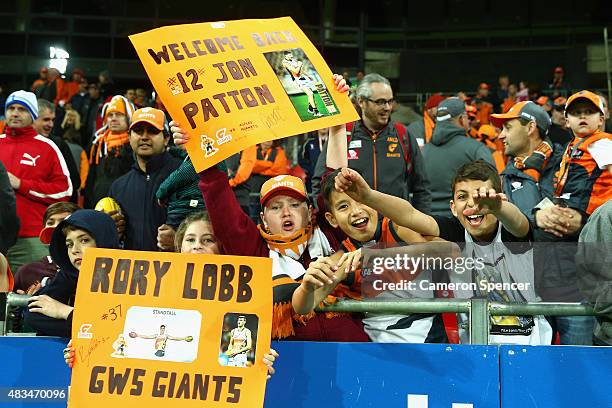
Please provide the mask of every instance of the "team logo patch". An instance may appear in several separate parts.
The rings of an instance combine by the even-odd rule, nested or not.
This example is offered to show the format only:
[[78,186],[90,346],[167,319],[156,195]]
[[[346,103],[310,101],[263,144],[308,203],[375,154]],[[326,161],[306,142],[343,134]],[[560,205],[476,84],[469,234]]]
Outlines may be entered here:
[[515,181],[511,183],[512,188],[512,192],[519,190],[523,188],[523,186],[522,182],[516,181]]
[[357,150],[348,150],[348,155],[347,155],[349,160],[354,160],[359,159],[359,151]]
[[227,132],[226,128],[221,128],[223,129],[219,129],[216,133],[217,141],[218,146],[228,142],[232,140],[232,135],[228,133],[225,132]]
[[394,153],[397,148],[397,143],[390,143],[388,147],[389,153]]
[[77,335],[78,339],[79,338],[91,339],[93,337],[93,333],[91,332],[92,326],[92,324],[87,323],[83,323],[85,324],[82,324]]
[[583,156],[584,152],[584,151],[577,149],[575,150],[577,151],[572,152],[571,157],[573,159],[579,159]]

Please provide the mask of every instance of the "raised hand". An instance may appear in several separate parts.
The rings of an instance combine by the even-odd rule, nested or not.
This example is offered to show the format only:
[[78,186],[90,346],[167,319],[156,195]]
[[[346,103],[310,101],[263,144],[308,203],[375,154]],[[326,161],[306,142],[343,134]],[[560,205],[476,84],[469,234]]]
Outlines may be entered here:
[[346,81],[343,77],[343,76],[338,74],[334,74],[332,78],[337,91],[341,93],[345,93],[349,91],[350,87],[347,85]]
[[342,168],[341,170],[335,178],[335,187],[337,191],[346,193],[351,198],[359,202],[364,202],[365,197],[370,193],[371,188],[359,173],[349,168]]
[[474,203],[474,207],[466,208],[463,212],[464,215],[468,216],[476,214],[494,214],[501,209],[502,202],[508,200],[505,194],[496,192],[495,189],[488,189],[485,187],[480,187],[482,188],[472,191],[472,198]]
[[181,128],[179,123],[175,121],[171,121],[169,125],[170,126],[170,130],[172,134],[174,143],[178,147],[184,149],[184,145],[188,142],[189,138],[188,134]]

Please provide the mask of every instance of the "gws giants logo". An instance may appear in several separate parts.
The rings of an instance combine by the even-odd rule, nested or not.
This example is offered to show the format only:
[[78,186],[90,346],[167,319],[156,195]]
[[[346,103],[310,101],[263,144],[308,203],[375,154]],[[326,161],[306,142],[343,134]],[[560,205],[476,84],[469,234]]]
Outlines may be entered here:
[[140,113],[139,117],[142,118],[148,118],[155,119],[156,117],[153,113],[149,113],[152,109],[151,107],[148,107],[140,109]]
[[79,338],[83,338],[90,339],[93,337],[93,333],[91,333],[92,324],[85,323],[83,324],[82,324],[79,330],[77,337]]
[[217,143],[219,146],[232,140],[232,135],[230,134],[226,134],[227,129],[225,128],[221,128],[223,129],[219,129],[216,133]]

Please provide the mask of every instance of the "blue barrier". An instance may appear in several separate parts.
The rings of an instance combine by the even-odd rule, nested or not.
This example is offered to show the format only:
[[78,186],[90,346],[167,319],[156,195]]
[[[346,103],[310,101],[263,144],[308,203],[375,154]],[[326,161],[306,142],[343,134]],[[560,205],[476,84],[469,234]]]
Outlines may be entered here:
[[612,408],[612,394],[610,390],[612,367],[612,349],[608,347],[570,347],[566,346],[536,347],[500,346],[501,397],[502,408]]
[[[0,337],[0,354],[3,362],[0,371],[0,407],[21,408],[32,408],[36,407],[55,408],[66,407],[67,390],[70,379],[70,371],[63,360],[62,351],[66,347],[67,340],[58,338],[38,337],[14,337]],[[51,394],[42,390],[61,389],[66,393],[63,399],[56,399],[54,403]],[[31,399],[27,402],[22,397],[22,390],[32,390]],[[11,389],[18,391],[12,393],[13,397],[8,396]],[[41,390],[36,396],[36,390]]]
[[[366,407],[451,408],[455,404],[464,403],[463,407],[472,407],[492,408],[499,407],[499,365],[498,346],[487,346],[416,344],[332,343],[314,343],[283,342],[272,344],[281,355],[277,367],[277,374],[267,384],[265,408],[293,407],[342,407],[353,408]],[[411,397],[414,401],[408,406],[408,395],[427,395],[428,397]],[[428,399],[428,404],[420,402]]]
[[[274,342],[273,346],[282,355],[275,366],[278,372],[268,383],[265,408],[290,407],[322,407],[345,408],[373,407],[396,408],[541,408],[612,407],[612,397],[609,391],[611,379],[612,349],[599,347],[555,347],[447,345],[347,343]],[[4,393],[9,389],[67,389],[70,373],[62,358],[62,351],[66,343],[65,339],[22,337],[0,337],[0,355],[4,358],[0,375],[0,390]],[[43,407],[48,408],[65,407],[65,402],[51,402],[42,400],[33,402],[9,401],[0,395],[0,407],[21,408]]]

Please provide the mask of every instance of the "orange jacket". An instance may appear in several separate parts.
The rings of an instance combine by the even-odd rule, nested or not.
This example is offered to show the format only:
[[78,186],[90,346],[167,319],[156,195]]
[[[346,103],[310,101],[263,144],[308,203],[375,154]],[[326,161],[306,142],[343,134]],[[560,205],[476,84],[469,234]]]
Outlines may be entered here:
[[506,165],[506,160],[504,154],[496,150],[492,150],[492,156],[494,160],[494,162],[499,174],[500,173],[505,169]]
[[502,113],[505,113],[509,111],[512,106],[516,103],[515,99],[510,97],[505,99],[502,105]]
[[65,102],[63,103],[68,103],[72,97],[73,96],[79,92],[79,83],[72,81],[68,81],[70,82],[65,82],[63,85],[62,95],[61,95],[59,100]]
[[40,86],[44,85],[46,82],[46,80],[42,79],[39,78],[34,81],[31,86],[31,91],[33,92]]
[[80,168],[80,176],[81,182],[80,189],[84,189],[87,179],[90,165],[87,153],[83,150],[81,153]]
[[477,117],[480,122],[481,125],[490,123],[490,119],[489,118],[490,116],[493,112],[493,105],[487,102],[480,102],[479,106],[478,107]]
[[[274,177],[288,172],[289,162],[282,147],[271,147],[268,151],[264,152],[261,151],[259,146],[257,146],[257,159],[254,165],[252,172],[261,175]],[[274,149],[276,149],[276,155],[273,161],[268,160],[268,158]],[[260,159],[260,154],[263,159]]]
[[424,119],[425,139],[425,143],[429,143],[430,140],[432,135],[435,124],[434,120],[430,117],[426,110],[425,110],[423,121]]
[[236,171],[236,173],[229,181],[230,186],[234,187],[243,183],[249,179],[255,165],[257,157],[257,146],[252,146],[242,151],[239,167]]
[[612,135],[604,132],[597,131],[585,138],[576,137],[568,144],[558,171],[555,175],[555,197],[565,197],[569,206],[590,214],[600,206],[612,198],[612,174],[605,168],[601,170],[588,149],[591,144],[603,139],[612,140]]

